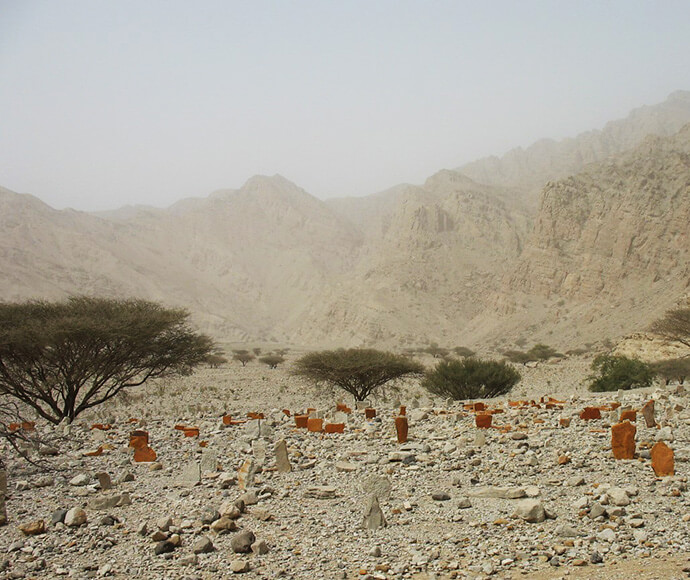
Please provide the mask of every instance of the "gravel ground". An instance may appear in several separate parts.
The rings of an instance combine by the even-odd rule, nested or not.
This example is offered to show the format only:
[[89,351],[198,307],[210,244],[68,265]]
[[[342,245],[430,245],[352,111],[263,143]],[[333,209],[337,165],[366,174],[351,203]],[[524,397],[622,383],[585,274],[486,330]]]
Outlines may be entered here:
[[[335,403],[346,398],[337,393],[318,392],[288,374],[289,364],[272,371],[257,364],[206,369],[189,377],[147,385],[68,426],[36,425],[42,436],[63,436],[48,473],[15,459],[8,460],[8,525],[0,527],[0,578],[229,578],[238,574],[250,578],[624,578],[685,578],[690,548],[690,497],[687,490],[690,426],[687,394],[677,385],[603,395],[588,394],[583,383],[590,361],[578,358],[523,369],[524,379],[509,399],[534,399],[536,404],[513,408],[504,397],[485,402],[501,412],[493,416],[494,428],[476,429],[474,414],[460,403],[428,399],[415,382],[405,384],[400,394],[372,400],[378,416],[368,421],[360,409],[346,415],[336,412]],[[638,412],[635,459],[615,460],[611,450],[611,428],[623,408],[639,409],[647,400],[655,400],[657,426],[649,427]],[[326,434],[297,429],[292,415],[311,407],[327,422],[346,422],[344,434]],[[675,452],[675,476],[656,477],[649,460],[651,446],[662,438]],[[134,463],[128,436],[133,429],[145,429],[158,456],[155,463]],[[400,404],[408,406],[409,442],[398,444],[394,423]],[[621,402],[621,409],[602,412],[602,418],[586,421],[578,417],[584,407]],[[275,442],[285,440],[292,471],[276,471]],[[373,529],[372,496],[376,496],[387,525]],[[250,411],[264,413],[265,418],[224,426],[224,413],[243,421]],[[253,552],[237,552],[243,530],[253,532]],[[43,519],[46,532],[29,536],[18,527]],[[84,509],[87,522],[80,524],[75,510],[64,520],[56,510]],[[101,489],[97,473],[108,473],[114,489]],[[176,425],[199,427],[199,437],[187,437]],[[548,395],[564,402],[549,407],[538,399]],[[205,536],[214,551],[198,554]],[[94,422],[112,424],[108,431],[90,428]],[[83,455],[101,448],[100,456]]]

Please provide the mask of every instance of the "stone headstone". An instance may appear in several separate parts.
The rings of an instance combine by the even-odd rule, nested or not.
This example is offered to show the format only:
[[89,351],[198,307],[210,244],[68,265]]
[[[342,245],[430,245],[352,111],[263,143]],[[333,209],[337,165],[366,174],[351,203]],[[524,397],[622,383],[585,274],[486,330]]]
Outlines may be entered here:
[[673,476],[675,472],[674,465],[674,453],[672,449],[662,441],[658,441],[652,448],[651,453],[652,467],[657,477]]
[[182,472],[177,480],[177,484],[180,486],[189,487],[193,487],[197,485],[201,482],[201,474],[200,465],[196,461],[192,461],[183,468]]
[[255,462],[258,467],[263,467],[266,462],[266,441],[261,438],[252,441],[252,450]]
[[276,463],[276,467],[277,471],[283,473],[290,472],[292,468],[289,460],[286,440],[282,439],[275,443],[274,450]]
[[392,486],[391,482],[387,477],[380,475],[372,475],[363,480],[362,487],[363,491],[369,495],[374,495],[383,500],[387,500],[391,495]]
[[95,474],[99,484],[101,491],[106,491],[112,489],[113,485],[110,477],[107,472],[99,472]]
[[635,442],[636,426],[627,421],[611,426],[611,442],[613,455],[617,459],[633,459],[635,451]]
[[656,426],[655,415],[655,405],[654,400],[650,400],[642,407],[641,412],[645,421],[647,427],[652,428]]
[[204,449],[201,456],[200,465],[200,469],[201,473],[215,473],[218,468],[218,455],[217,451],[208,449]]
[[403,443],[407,442],[408,438],[408,421],[406,416],[401,415],[401,416],[396,417],[395,421],[396,431],[398,443]]
[[245,491],[249,487],[253,486],[253,484],[256,472],[256,466],[254,458],[247,458],[238,471],[237,479],[238,487],[241,491]]
[[381,509],[376,495],[372,494],[369,498],[365,512],[362,526],[364,529],[375,530],[381,527],[385,527],[387,524],[383,513]]

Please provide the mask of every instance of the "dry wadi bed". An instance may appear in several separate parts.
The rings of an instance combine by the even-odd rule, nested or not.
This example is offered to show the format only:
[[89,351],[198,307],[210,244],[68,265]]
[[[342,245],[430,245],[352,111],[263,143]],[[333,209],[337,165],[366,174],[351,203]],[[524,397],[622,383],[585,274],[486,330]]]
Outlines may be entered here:
[[[378,417],[367,421],[363,409],[336,415],[336,402],[352,403],[339,393],[319,393],[288,374],[289,362],[274,371],[256,363],[203,370],[189,377],[147,385],[71,424],[53,429],[38,423],[39,433],[63,437],[50,461],[55,470],[45,473],[17,460],[8,461],[8,524],[0,528],[2,555],[0,578],[230,578],[237,574],[249,578],[629,578],[685,578],[690,548],[690,497],[687,486],[690,433],[689,397],[678,384],[609,395],[589,395],[582,384],[590,361],[576,358],[529,369],[511,397],[485,401],[494,410],[492,429],[476,429],[474,413],[460,403],[428,399],[416,383],[406,384],[399,395],[371,400]],[[638,412],[635,459],[615,460],[611,448],[611,426],[625,407],[637,409],[653,398],[658,426],[650,427]],[[345,422],[344,434],[326,434],[296,428],[293,415],[310,407],[327,422]],[[675,451],[675,476],[657,478],[650,463],[650,447],[661,439]],[[158,457],[154,463],[135,463],[129,441],[133,429],[145,430]],[[400,404],[408,406],[409,442],[398,444],[394,423]],[[602,412],[602,418],[586,421],[578,416],[585,406],[621,404],[618,409]],[[275,443],[285,440],[290,472],[276,470]],[[248,412],[262,412],[265,418],[223,426],[223,414],[244,421]],[[46,531],[28,535],[19,528],[33,523],[38,532],[43,519]],[[177,426],[198,427],[199,437],[187,437]],[[510,406],[509,400],[535,400],[535,405]],[[547,405],[539,400],[548,395],[564,403]],[[111,424],[108,430],[92,429],[93,423]],[[388,525],[375,527],[381,514]]]

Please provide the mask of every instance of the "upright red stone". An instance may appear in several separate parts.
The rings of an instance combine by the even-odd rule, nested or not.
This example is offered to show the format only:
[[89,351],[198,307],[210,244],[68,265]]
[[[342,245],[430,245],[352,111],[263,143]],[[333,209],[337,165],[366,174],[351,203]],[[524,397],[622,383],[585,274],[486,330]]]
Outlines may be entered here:
[[399,416],[406,416],[406,406],[400,406]]
[[395,420],[395,424],[396,428],[398,443],[403,443],[407,442],[408,438],[408,420],[406,416],[398,416]]
[[199,428],[197,427],[188,427],[184,428],[183,433],[185,437],[198,437],[199,435]]
[[612,426],[611,431],[611,442],[613,454],[616,459],[633,459],[635,451],[635,442],[636,428],[632,423],[625,421]]
[[372,419],[376,417],[376,410],[372,408],[365,408],[365,418],[368,419]]
[[476,412],[482,412],[486,410],[486,405],[482,402],[478,402],[473,404],[473,410]]
[[232,417],[229,415],[223,415],[222,420],[223,425],[224,425],[228,426],[232,424]]
[[301,428],[307,428],[308,424],[308,419],[309,419],[308,415],[295,415],[294,418],[296,427]]
[[329,434],[344,433],[345,423],[327,423],[324,427],[325,432]]
[[493,415],[489,414],[476,414],[475,417],[475,423],[477,428],[490,428],[492,424],[492,419]]
[[147,446],[143,446],[145,447],[135,448],[134,459],[135,462],[152,462],[156,460],[157,455],[155,451],[151,448]]
[[561,427],[569,427],[571,422],[571,418],[569,417],[562,417],[559,419],[559,423]]
[[656,426],[655,415],[655,405],[654,400],[650,400],[642,407],[641,412],[645,420],[646,425],[648,428],[652,428]]
[[586,407],[580,414],[580,419],[585,420],[601,419],[601,413],[599,407]]
[[674,465],[674,451],[663,442],[659,441],[652,448],[651,453],[652,467],[657,477],[673,476],[675,472]]
[[623,421],[627,420],[633,423],[636,422],[636,410],[624,410],[620,412],[620,414],[619,421]]
[[249,412],[248,414],[247,412],[247,417],[254,420],[257,419],[263,419],[265,418],[263,413],[255,412]]
[[313,418],[309,417],[307,423],[307,427],[308,431],[315,432],[319,432],[323,431],[323,420],[320,418]]
[[343,403],[338,403],[336,407],[336,410],[343,413],[350,414],[353,410],[345,404]]
[[148,432],[141,430],[135,430],[130,433],[130,438],[129,447],[132,447],[136,449],[147,447],[149,439],[148,436]]
[[288,409],[283,409],[282,412],[288,417],[292,416],[291,415],[291,411]]

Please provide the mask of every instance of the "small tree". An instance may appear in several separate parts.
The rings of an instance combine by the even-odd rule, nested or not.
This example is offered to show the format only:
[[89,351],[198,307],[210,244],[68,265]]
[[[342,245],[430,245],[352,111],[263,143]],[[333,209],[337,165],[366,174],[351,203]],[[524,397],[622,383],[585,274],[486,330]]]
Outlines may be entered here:
[[599,373],[590,377],[591,381],[589,390],[595,392],[605,392],[647,387],[651,385],[654,377],[654,373],[650,365],[639,360],[618,355],[599,355],[594,360],[591,368]]
[[317,384],[324,384],[342,389],[352,395],[356,401],[363,401],[375,390],[404,377],[411,376],[422,376],[424,369],[422,365],[403,356],[372,349],[342,349],[331,351],[325,351],[308,353],[296,361],[292,374],[304,377]]
[[221,354],[217,353],[211,353],[206,357],[206,361],[208,365],[212,368],[217,368],[222,365],[228,362],[227,358]]
[[277,368],[277,366],[285,361],[284,357],[277,355],[266,355],[266,356],[259,358],[259,362],[260,362],[266,365],[271,369]]
[[233,356],[233,360],[237,360],[241,363],[243,367],[249,362],[250,362],[256,358],[254,355],[246,351],[242,352],[236,352]]
[[526,365],[527,363],[535,360],[531,355],[523,351],[515,350],[508,350],[503,352],[503,356],[508,360],[513,363]]
[[435,358],[444,358],[448,356],[449,350],[445,348],[440,347],[434,343],[425,349],[425,352],[431,355]]
[[684,345],[690,347],[690,308],[678,308],[667,312],[663,318],[655,322],[651,326],[651,331],[670,340],[679,342]]
[[538,343],[533,346],[527,353],[531,360],[547,360],[551,358],[564,356],[562,354],[557,352],[554,348],[544,344]]
[[0,303],[0,393],[14,397],[32,408],[46,420],[57,423],[64,418],[73,419],[82,412],[109,400],[124,389],[140,385],[152,378],[187,373],[206,360],[214,345],[212,340],[191,330],[187,324],[188,312],[183,309],[170,309],[142,300],[117,300],[83,297],[75,297],[63,302]]
[[428,371],[422,384],[432,394],[459,400],[495,397],[506,393],[522,379],[520,373],[510,365],[502,361],[484,360],[476,358],[466,358],[460,361],[441,361],[432,371]]
[[652,366],[653,371],[664,379],[667,386],[675,378],[680,384],[684,384],[686,378],[690,373],[690,358],[678,358],[655,362]]

